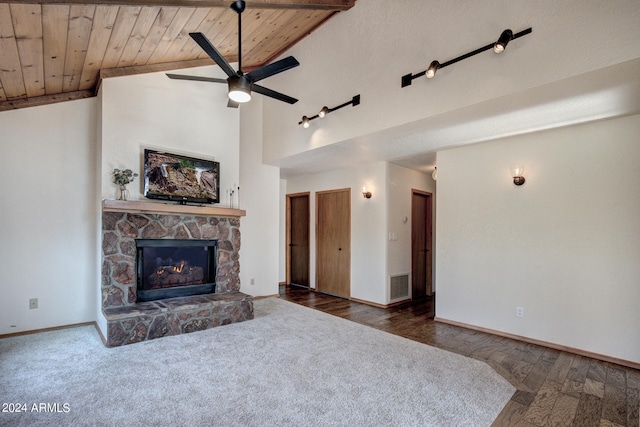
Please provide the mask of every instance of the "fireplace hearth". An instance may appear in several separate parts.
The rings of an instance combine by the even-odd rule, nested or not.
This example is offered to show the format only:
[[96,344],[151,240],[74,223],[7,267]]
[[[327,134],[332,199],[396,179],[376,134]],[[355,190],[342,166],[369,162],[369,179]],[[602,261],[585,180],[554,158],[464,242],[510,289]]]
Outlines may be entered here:
[[[113,347],[174,335],[188,333],[246,320],[253,319],[253,297],[241,292],[239,278],[240,218],[245,212],[223,208],[178,206],[136,201],[108,201],[103,201],[102,224],[102,311],[106,321],[106,329],[102,330],[106,346]],[[195,286],[197,294],[186,296],[168,294],[164,292],[187,289],[191,293]],[[148,272],[139,272],[138,251],[142,251],[143,266],[149,258]],[[150,292],[160,292],[149,297],[142,291],[144,301],[139,299],[139,281]],[[208,291],[201,286],[211,286]]]
[[217,240],[163,239],[136,239],[137,302],[141,302],[185,296],[215,293],[215,283],[217,252]]

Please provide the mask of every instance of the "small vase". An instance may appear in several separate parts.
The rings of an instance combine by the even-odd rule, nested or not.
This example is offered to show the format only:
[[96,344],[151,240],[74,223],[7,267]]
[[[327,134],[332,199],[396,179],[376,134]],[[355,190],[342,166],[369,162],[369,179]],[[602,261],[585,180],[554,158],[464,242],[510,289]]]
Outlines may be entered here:
[[122,200],[125,201],[128,199],[129,193],[128,189],[127,189],[126,185],[120,185],[119,188],[118,196],[118,200]]

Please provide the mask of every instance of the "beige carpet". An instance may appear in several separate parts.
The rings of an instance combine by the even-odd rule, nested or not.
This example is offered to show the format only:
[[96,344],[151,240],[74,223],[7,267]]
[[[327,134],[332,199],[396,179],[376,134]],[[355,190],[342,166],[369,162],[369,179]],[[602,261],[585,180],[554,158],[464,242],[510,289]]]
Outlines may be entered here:
[[0,425],[9,426],[330,426],[489,426],[515,391],[510,384],[481,362],[415,342],[278,299],[264,299],[255,302],[256,319],[199,332],[110,349],[104,347],[93,327],[82,327],[0,340],[0,397],[3,404],[18,404],[25,412],[0,412]]

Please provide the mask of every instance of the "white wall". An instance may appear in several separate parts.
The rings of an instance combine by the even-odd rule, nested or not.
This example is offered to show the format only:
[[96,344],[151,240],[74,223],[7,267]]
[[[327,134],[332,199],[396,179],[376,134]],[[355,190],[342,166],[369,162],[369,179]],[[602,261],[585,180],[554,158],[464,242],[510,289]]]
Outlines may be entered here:
[[[98,196],[95,191],[96,185],[96,98],[9,111],[0,113],[2,165],[0,169],[0,181],[4,184],[0,196],[0,304],[0,334],[4,334],[92,321],[96,318],[95,301],[98,289],[96,285],[98,265],[95,258]],[[38,298],[39,309],[29,309],[29,298]]]
[[[144,199],[141,179],[143,172],[143,152],[145,148],[159,149],[220,162],[221,205],[230,205],[228,190],[239,184],[239,110],[226,107],[226,85],[206,82],[171,80],[163,73],[148,74],[104,79],[101,86],[102,95],[102,198],[112,199],[116,197],[117,187],[112,182],[112,172],[114,168],[131,169],[141,176],[128,186],[133,199]],[[186,70],[177,73],[197,75],[212,75],[218,67],[213,66]],[[237,196],[232,202],[237,205]]]
[[[435,207],[435,184],[430,175],[393,164],[388,164],[388,176],[386,181],[388,206],[388,233],[394,233],[398,240],[388,241],[387,263],[389,275],[411,274],[411,261],[412,189],[433,193],[432,202]],[[433,224],[435,224],[435,208],[432,212],[433,218]],[[430,254],[435,257],[435,250]],[[435,243],[435,232],[433,238]]]
[[96,147],[94,161],[96,166],[93,172],[94,178],[94,193],[96,196],[96,226],[93,231],[96,243],[94,250],[94,255],[97,267],[94,273],[96,279],[90,284],[96,288],[95,301],[95,311],[96,315],[94,319],[98,328],[102,333],[103,337],[107,337],[107,320],[102,314],[103,305],[101,288],[102,280],[102,207],[102,197],[98,197],[102,192],[102,121],[103,91],[99,89],[96,99],[96,125],[93,131],[96,138]]
[[[640,363],[640,311],[637,306],[640,299],[640,201],[640,147],[636,136],[640,134],[640,115],[627,117],[493,141],[438,153],[437,231],[438,235],[436,276],[438,287],[437,317],[593,352]],[[522,187],[514,186],[509,175],[509,166],[516,163],[524,164],[526,181]],[[524,318],[516,318],[516,307],[524,307]]]
[[[387,208],[386,181],[386,162],[376,162],[370,164],[326,173],[287,180],[286,194],[310,191],[310,222],[311,226],[310,247],[310,286],[314,289],[316,285],[315,222],[315,192],[345,188],[351,188],[351,297],[380,304],[387,304],[386,279],[386,254],[387,236],[386,229]],[[362,195],[362,186],[373,193],[371,199],[365,199]],[[285,237],[281,232],[281,239]]]
[[279,194],[280,186],[279,169],[262,164],[262,98],[256,95],[250,103],[240,107],[240,118],[241,122],[240,137],[240,208],[246,210],[247,215],[241,219],[241,232],[240,269],[241,291],[255,296],[278,295],[279,269],[279,240],[278,235],[280,204]]

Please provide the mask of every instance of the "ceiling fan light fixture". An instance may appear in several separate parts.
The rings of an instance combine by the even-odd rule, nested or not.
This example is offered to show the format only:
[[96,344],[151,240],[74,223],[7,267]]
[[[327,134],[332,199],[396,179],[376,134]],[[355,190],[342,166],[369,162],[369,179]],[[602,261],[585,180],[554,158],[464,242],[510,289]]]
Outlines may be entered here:
[[425,73],[425,76],[430,79],[434,77],[437,71],[440,67],[440,63],[437,61],[432,61]]
[[495,53],[499,54],[503,52],[506,48],[507,44],[513,39],[513,32],[509,29],[507,29],[503,31],[498,40],[494,45],[493,49]]
[[245,103],[251,100],[251,88],[252,84],[250,81],[239,76],[234,77],[230,77],[228,80],[229,89],[228,93],[228,97],[233,101],[240,103]]

